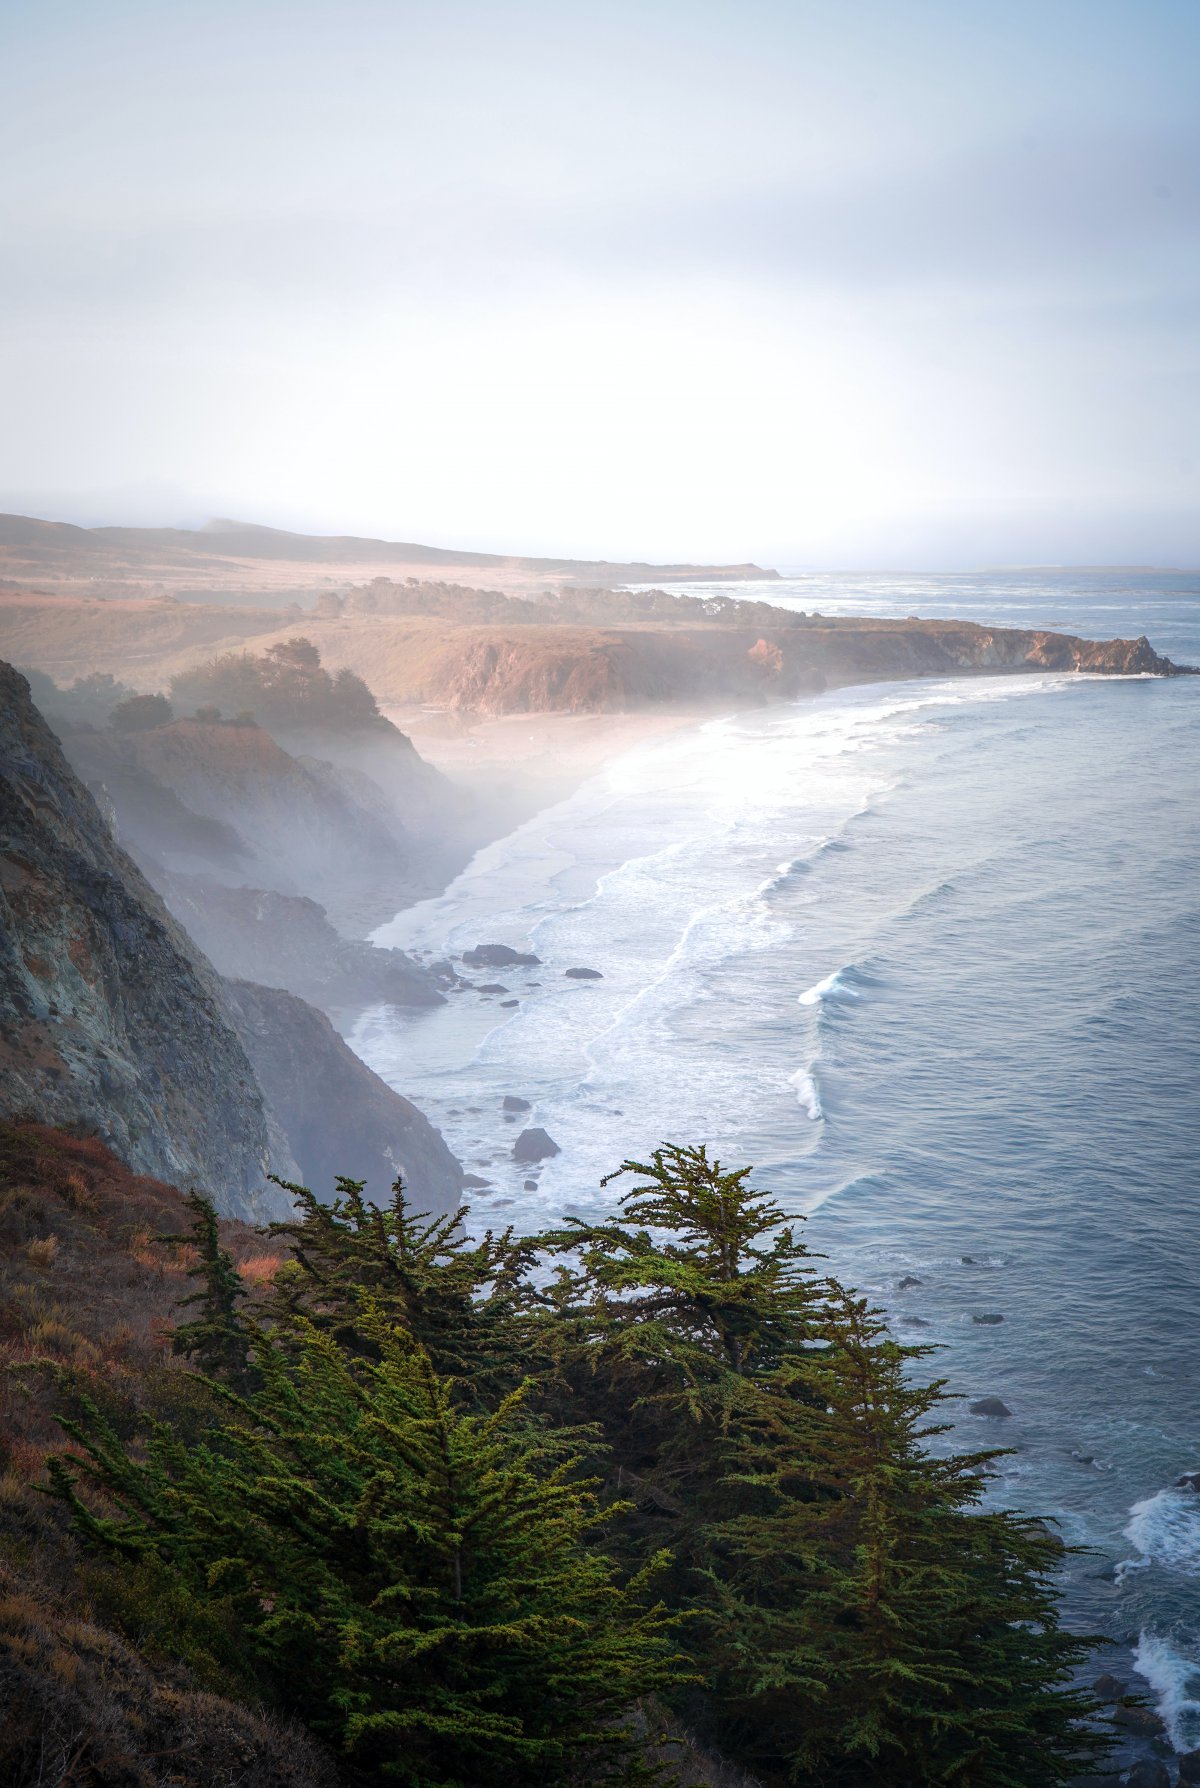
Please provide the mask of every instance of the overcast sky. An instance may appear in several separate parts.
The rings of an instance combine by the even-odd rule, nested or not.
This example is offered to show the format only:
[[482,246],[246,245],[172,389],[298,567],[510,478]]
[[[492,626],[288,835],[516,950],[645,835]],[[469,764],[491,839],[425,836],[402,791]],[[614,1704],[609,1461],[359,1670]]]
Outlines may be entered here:
[[6,0],[0,7],[0,506],[80,521],[186,522],[217,513],[310,530],[513,550],[837,566],[1200,561],[1200,4],[1195,0],[506,0],[364,3]]

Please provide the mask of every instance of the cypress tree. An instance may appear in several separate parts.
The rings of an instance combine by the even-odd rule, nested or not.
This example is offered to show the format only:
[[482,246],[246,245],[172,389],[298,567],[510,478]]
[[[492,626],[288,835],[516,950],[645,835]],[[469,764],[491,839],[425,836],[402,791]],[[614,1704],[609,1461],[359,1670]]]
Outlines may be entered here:
[[[250,1358],[249,1332],[238,1308],[247,1293],[231,1256],[221,1245],[218,1219],[212,1201],[194,1189],[185,1199],[193,1218],[187,1239],[200,1255],[197,1264],[187,1269],[187,1277],[201,1282],[198,1290],[181,1301],[181,1307],[199,1306],[199,1315],[175,1328],[172,1344],[173,1352],[193,1360],[202,1372],[239,1386],[245,1384]],[[168,1235],[158,1239],[177,1245],[182,1238]]]
[[897,1346],[877,1313],[830,1281],[825,1348],[776,1369],[764,1382],[760,1417],[742,1428],[726,1452],[727,1483],[743,1487],[745,1506],[710,1530],[711,1665],[746,1755],[768,1771],[785,1767],[793,1782],[905,1788],[912,1784],[962,1784],[964,1788],[1030,1788],[1071,1779],[1106,1747],[1084,1724],[1095,1703],[1067,1685],[1089,1646],[1059,1628],[1053,1581],[1064,1547],[1040,1522],[978,1508],[985,1474],[995,1453],[935,1454],[927,1446],[947,1429],[934,1418],[946,1398],[942,1385],[914,1383],[908,1367],[930,1349]]
[[[654,1777],[626,1726],[634,1702],[679,1680],[671,1619],[660,1605],[647,1605],[649,1571],[622,1587],[593,1535],[604,1520],[592,1487],[578,1478],[579,1448],[568,1436],[542,1434],[525,1417],[516,1391],[488,1415],[464,1412],[418,1342],[365,1307],[358,1321],[377,1358],[355,1358],[311,1323],[295,1322],[286,1349],[259,1330],[253,1340],[259,1386],[244,1398],[225,1391],[226,1417],[201,1445],[182,1446],[163,1425],[148,1424],[142,1459],[134,1459],[90,1406],[65,1426],[80,1450],[53,1462],[53,1483],[91,1539],[132,1553],[152,1551],[200,1597],[218,1598],[235,1614],[247,1660],[262,1691],[339,1745],[355,1766],[412,1788],[524,1788],[527,1783],[567,1784],[587,1768],[630,1783]],[[118,1512],[100,1515],[78,1493],[80,1476],[104,1492]]]
[[688,1627],[694,1660],[715,1693],[720,1739],[769,1780],[891,1788],[953,1782],[967,1788],[1009,1788],[1071,1779],[1104,1745],[1080,1724],[1093,1705],[1066,1685],[1088,1647],[1059,1630],[1052,1579],[1063,1548],[1040,1524],[977,1507],[991,1454],[944,1456],[928,1450],[942,1433],[943,1386],[914,1381],[911,1369],[928,1350],[898,1347],[876,1314],[829,1279],[818,1278],[792,1224],[767,1195],[750,1190],[747,1169],[727,1172],[701,1148],[668,1147],[620,1169],[643,1180],[622,1200],[622,1219],[556,1231],[542,1242],[569,1258],[551,1297],[567,1318],[562,1341],[575,1403],[598,1419],[611,1450],[609,1488],[633,1498],[637,1511],[617,1535],[632,1559],[668,1543],[677,1561],[667,1583],[672,1602],[698,1617]]
[[291,1259],[278,1276],[264,1313],[274,1320],[301,1313],[351,1351],[371,1355],[376,1343],[361,1321],[365,1293],[378,1315],[412,1335],[428,1353],[437,1372],[458,1378],[461,1393],[481,1402],[488,1394],[511,1388],[527,1374],[531,1338],[521,1316],[525,1301],[520,1282],[532,1257],[532,1245],[514,1240],[510,1229],[472,1243],[462,1226],[467,1207],[440,1217],[414,1211],[400,1176],[393,1182],[391,1204],[379,1208],[365,1198],[365,1182],[339,1177],[334,1202],[323,1205],[309,1189],[280,1181],[300,1204],[300,1217],[269,1226],[290,1244]]

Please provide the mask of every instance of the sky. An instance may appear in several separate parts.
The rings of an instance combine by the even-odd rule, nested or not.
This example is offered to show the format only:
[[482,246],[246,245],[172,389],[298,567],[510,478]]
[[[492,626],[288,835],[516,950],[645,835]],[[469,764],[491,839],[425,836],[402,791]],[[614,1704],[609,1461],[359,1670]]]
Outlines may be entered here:
[[1200,12],[1194,0],[414,0],[199,0],[2,0],[0,7],[0,508],[82,522],[195,525],[213,513],[280,526],[503,551],[820,567],[949,568],[1030,563],[1200,564]]

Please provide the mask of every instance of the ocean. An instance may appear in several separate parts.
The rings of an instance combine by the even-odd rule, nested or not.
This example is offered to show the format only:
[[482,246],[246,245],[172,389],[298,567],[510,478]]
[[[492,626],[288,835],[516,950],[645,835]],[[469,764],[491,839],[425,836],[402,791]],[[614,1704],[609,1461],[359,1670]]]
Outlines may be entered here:
[[[885,1308],[900,1338],[941,1348],[922,1368],[950,1381],[957,1443],[1011,1446],[990,1497],[1057,1520],[1074,1546],[1063,1584],[1068,1623],[1116,1642],[1100,1662],[1156,1701],[1176,1749],[1200,1748],[1200,1494],[1174,1485],[1200,1466],[1200,1109],[1200,681],[1046,674],[875,684],[708,722],[618,758],[570,797],[481,851],[444,895],[398,914],[375,938],[437,957],[490,941],[537,953],[541,967],[474,974],[503,993],[457,993],[442,1010],[364,1013],[351,1041],[377,1072],[419,1103],[477,1178],[473,1221],[529,1229],[609,1208],[599,1177],[661,1141],[707,1141],[726,1164],[754,1163],[755,1181],[807,1218],[806,1239],[836,1273]],[[1142,635],[1179,662],[1200,662],[1200,576],[1180,572],[1033,572],[958,576],[805,576],[738,588],[739,594],[827,614],[951,616],[1107,638]],[[562,1152],[535,1171],[511,1162],[513,1134],[523,1124],[544,1126]],[[1009,1417],[970,1415],[970,1400],[1000,1397]],[[505,1094],[529,1100],[529,1113],[505,1119]],[[567,979],[570,967],[596,969],[602,979]]]

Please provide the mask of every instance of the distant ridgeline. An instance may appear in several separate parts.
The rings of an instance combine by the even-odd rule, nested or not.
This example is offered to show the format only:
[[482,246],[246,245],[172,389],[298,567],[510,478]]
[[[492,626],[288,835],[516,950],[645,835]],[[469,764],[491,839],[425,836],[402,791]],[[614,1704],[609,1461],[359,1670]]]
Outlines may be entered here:
[[1042,1788],[1096,1764],[1106,1745],[1094,1701],[1068,1685],[1088,1646],[1059,1629],[1052,1581],[1063,1547],[1042,1522],[979,1507],[993,1454],[930,1455],[943,1393],[912,1375],[927,1349],[899,1347],[867,1305],[817,1270],[790,1217],[697,1147],[668,1147],[620,1169],[636,1182],[604,1223],[468,1244],[454,1216],[421,1218],[398,1187],[383,1209],[344,1179],[333,1207],[297,1188],[298,1212],[263,1231],[219,1222],[205,1200],[129,1174],[98,1144],[29,1125],[1,1125],[0,1446],[0,1778],[11,1788],[84,1781],[102,1788],[204,1788],[235,1781],[265,1788],[562,1788],[655,1782],[697,1788]]
[[314,613],[323,618],[363,614],[408,616],[429,615],[457,623],[537,625],[572,623],[599,626],[635,622],[678,624],[713,622],[740,625],[802,626],[810,619],[806,614],[768,604],[717,594],[700,597],[678,595],[659,589],[632,591],[604,587],[566,586],[534,597],[505,596],[502,592],[410,577],[401,583],[379,576],[364,585],[352,586],[342,595],[326,591],[318,597]]

